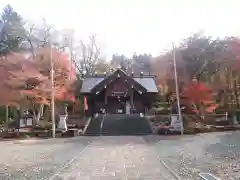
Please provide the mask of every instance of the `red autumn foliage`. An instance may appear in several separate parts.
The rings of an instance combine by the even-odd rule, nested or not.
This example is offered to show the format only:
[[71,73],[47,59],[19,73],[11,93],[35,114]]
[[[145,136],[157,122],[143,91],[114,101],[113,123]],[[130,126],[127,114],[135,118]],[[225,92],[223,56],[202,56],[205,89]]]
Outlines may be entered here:
[[0,77],[1,81],[0,86],[0,104],[7,105],[18,105],[23,97],[21,90],[25,89],[27,82],[31,81],[35,81],[37,83],[41,82],[42,76],[38,71],[33,68],[34,66],[33,62],[28,58],[27,58],[22,54],[10,54],[10,55],[6,57],[2,57],[0,63]]
[[[1,59],[0,64],[0,76],[1,80],[0,85],[0,104],[7,105],[15,105],[20,104],[21,100],[26,97],[35,103],[49,104],[50,97],[52,88],[51,89],[50,66],[50,48],[42,48],[37,51],[35,58],[25,56],[24,54],[11,54],[8,56]],[[74,100],[74,84],[76,80],[76,71],[74,67],[71,62],[65,54],[61,53],[54,49],[52,49],[52,58],[54,66],[54,90],[56,99],[62,101],[70,101]],[[29,86],[27,89],[27,85]]]
[[[210,107],[205,108],[206,113],[207,112],[212,112],[215,108],[216,110],[217,105],[213,103],[213,91],[203,83],[201,82],[196,82],[198,83],[193,83],[185,88],[184,88],[182,93],[181,96],[184,97],[188,105],[193,103],[198,106],[200,106],[205,105]],[[199,110],[197,109],[192,110],[195,111],[197,113],[199,113]]]
[[193,83],[185,88],[184,89],[182,93],[182,96],[190,100],[190,101],[194,101],[196,103],[211,101],[212,101],[212,90],[205,85],[204,83],[200,82],[196,83]]
[[[74,91],[75,89],[74,84],[76,80],[76,69],[74,65],[71,62],[66,55],[67,54],[59,53],[56,49],[52,49],[52,60],[53,58],[55,77],[54,76],[55,85],[54,83],[55,89],[55,99],[63,101],[74,100]],[[49,65],[50,61],[49,62],[50,56],[50,52],[49,48],[45,48],[40,51],[39,50],[39,55],[36,57],[41,59],[37,65],[40,69],[41,70],[46,73],[47,76],[48,72],[45,71]]]

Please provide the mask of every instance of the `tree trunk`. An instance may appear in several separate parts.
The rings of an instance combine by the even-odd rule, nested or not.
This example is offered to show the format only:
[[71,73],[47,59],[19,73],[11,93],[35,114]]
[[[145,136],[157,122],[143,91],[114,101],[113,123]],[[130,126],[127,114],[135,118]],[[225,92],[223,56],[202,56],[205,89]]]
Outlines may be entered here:
[[37,116],[36,117],[36,123],[38,123],[39,122],[41,117],[43,113],[43,111],[44,105],[42,104],[40,104]]
[[199,108],[200,116],[203,120],[205,116],[204,108],[204,105],[202,101],[199,103]]
[[44,105],[42,104],[40,104],[38,108],[38,110],[36,114],[36,109],[34,105],[33,106],[33,127],[35,127],[39,122],[40,118],[43,113],[43,109]]
[[5,120],[4,127],[4,132],[7,133],[8,133],[9,121],[8,123],[9,111],[9,107],[7,106],[5,106],[6,108]]
[[235,112],[237,121],[239,121],[239,106],[240,108],[239,99],[237,85],[237,79],[235,79],[234,82],[234,90],[233,88],[235,99],[236,104],[236,108]]
[[68,106],[69,105],[65,104],[64,109],[66,115],[68,115]]
[[199,109],[195,102],[192,102],[193,107],[195,108],[197,112],[196,113],[197,117],[200,118],[201,121],[202,115],[202,109],[200,104]]

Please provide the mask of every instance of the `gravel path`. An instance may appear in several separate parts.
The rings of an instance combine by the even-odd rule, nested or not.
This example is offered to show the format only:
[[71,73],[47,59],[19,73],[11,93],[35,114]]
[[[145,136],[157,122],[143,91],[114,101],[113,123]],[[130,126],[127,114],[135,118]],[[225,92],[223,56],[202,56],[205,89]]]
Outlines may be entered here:
[[150,146],[146,144],[142,137],[131,137],[122,136],[118,137],[102,137],[92,143],[69,165],[60,172],[52,177],[51,180],[59,180],[82,179],[80,180],[89,179],[94,180],[98,179],[103,180],[135,180],[139,179],[148,180],[172,180],[176,179],[161,163],[157,157],[156,153]]
[[174,136],[165,138],[153,136],[152,140],[148,140],[148,142],[153,142],[155,149],[159,152],[160,158],[166,162],[170,168],[177,172],[180,177],[185,180],[191,180],[200,172],[206,172],[211,173],[215,175],[223,180],[235,180],[240,179],[240,168],[239,164],[240,160],[240,132],[224,132],[220,133],[208,133],[200,135],[179,137]]
[[49,179],[49,177],[66,163],[73,158],[73,155],[76,154],[88,144],[90,140],[84,137],[80,137],[82,138],[65,141],[67,140],[62,140],[48,141],[47,139],[45,143],[26,143],[14,144],[7,142],[1,142],[0,145],[1,150],[0,159],[0,180],[34,180],[39,179],[37,180]]
[[57,180],[64,179],[69,180],[74,179],[78,179],[82,180],[87,179],[121,180],[126,179],[131,180],[142,179],[146,180],[151,179],[168,180],[174,180],[175,178],[160,162],[154,149],[146,143],[143,138],[139,136],[135,137],[133,136],[129,137],[125,136],[113,137],[80,137],[73,140],[63,140],[47,141],[44,143],[28,143],[12,144],[8,143],[8,145],[4,147],[4,143],[0,144],[1,151],[0,168],[0,179],[8,180],[9,179],[24,180],[26,179],[31,180],[42,179]]
[[191,136],[123,136],[113,137],[109,136],[95,137],[81,137],[66,139],[60,139],[39,141],[28,143],[22,143],[0,142],[0,180],[65,180],[78,179],[82,180],[87,179],[122,180],[126,179],[131,180],[145,180],[152,179],[159,180],[176,179],[172,173],[165,165],[175,172],[183,180],[192,180],[195,175],[200,172],[209,172],[225,180],[240,179],[240,154],[240,132],[227,132],[223,133],[213,133]]

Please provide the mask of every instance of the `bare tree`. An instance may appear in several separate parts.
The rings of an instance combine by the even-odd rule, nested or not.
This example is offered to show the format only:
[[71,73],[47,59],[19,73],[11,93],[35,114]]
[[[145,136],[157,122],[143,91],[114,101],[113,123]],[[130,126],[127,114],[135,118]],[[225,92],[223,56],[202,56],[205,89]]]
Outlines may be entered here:
[[46,46],[51,40],[54,47],[60,51],[66,52],[70,57],[71,61],[75,64],[79,74],[81,76],[91,75],[95,73],[98,62],[104,60],[100,56],[100,49],[97,45],[96,37],[93,35],[89,37],[89,41],[78,40],[74,35],[76,35],[72,29],[67,29],[59,31],[56,30],[43,19],[42,23],[38,26],[34,24],[28,24],[26,27],[27,30],[25,35],[26,47],[34,56],[35,54],[35,50],[40,47]]
[[63,43],[63,34],[59,31],[55,29],[54,28],[52,25],[48,24],[46,20],[44,18],[41,23],[39,25],[28,23],[25,28],[26,30],[25,37],[24,35],[25,43],[25,49],[29,50],[32,54],[34,57],[35,55],[35,49],[43,47],[49,44],[51,40],[52,45],[59,50],[62,50],[62,52],[67,45],[66,43]]
[[70,32],[64,34],[63,39],[63,40],[65,44],[65,50],[67,50],[70,55],[72,61],[75,65],[78,71],[80,76],[86,76],[94,74],[96,70],[97,64],[103,61],[103,60],[100,55],[100,49],[97,45],[96,38],[94,35],[89,37],[89,42],[85,42],[81,40],[76,42],[76,38],[75,40],[73,34],[70,30]]
[[91,75],[95,73],[95,67],[98,61],[100,61],[100,50],[97,45],[96,42],[96,37],[94,36],[90,36],[89,39],[89,43],[86,43],[82,41],[80,41],[81,44],[79,48],[80,48],[78,52],[80,56],[79,59],[75,59],[77,60],[76,62],[82,73],[82,75]]

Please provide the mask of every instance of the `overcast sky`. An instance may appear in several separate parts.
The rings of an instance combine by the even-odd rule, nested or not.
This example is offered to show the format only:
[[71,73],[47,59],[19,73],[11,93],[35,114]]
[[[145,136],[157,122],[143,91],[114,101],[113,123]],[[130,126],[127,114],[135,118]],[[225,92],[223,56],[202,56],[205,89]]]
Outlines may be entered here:
[[240,0],[147,0],[58,0],[0,0],[0,9],[8,3],[26,19],[38,20],[42,17],[46,18],[49,24],[53,24],[55,28],[63,29],[66,28],[73,28],[79,37],[85,39],[88,35],[95,34],[108,57],[113,53],[124,54],[131,56],[134,52],[141,53],[150,53],[155,56],[170,48],[171,42],[177,42],[192,33],[202,31],[209,35],[215,36],[236,35],[240,35],[240,22],[238,19],[240,16]]

